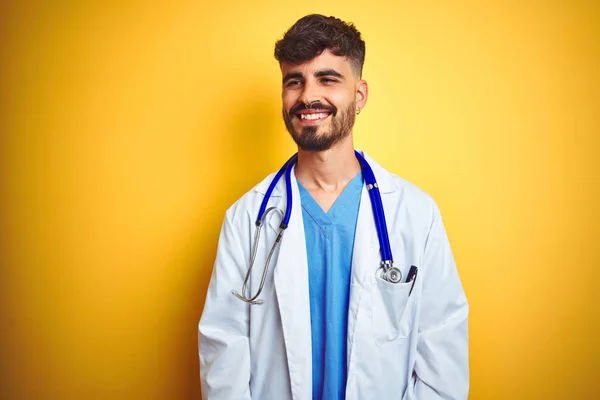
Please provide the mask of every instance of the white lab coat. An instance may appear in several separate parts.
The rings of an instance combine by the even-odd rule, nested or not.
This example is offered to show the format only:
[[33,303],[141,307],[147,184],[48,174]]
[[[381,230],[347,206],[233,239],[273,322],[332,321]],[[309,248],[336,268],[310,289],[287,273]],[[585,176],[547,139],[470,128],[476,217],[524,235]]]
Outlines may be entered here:
[[[469,386],[468,349],[468,305],[457,271],[438,208],[431,198],[415,186],[388,172],[365,155],[374,172],[381,192],[394,262],[405,278],[411,265],[419,267],[414,289],[409,297],[410,283],[391,284],[378,278],[375,273],[382,260],[368,192],[363,188],[357,223],[352,265],[348,323],[346,400],[467,399]],[[199,348],[202,395],[205,400],[227,399],[310,400],[312,396],[311,331],[306,247],[299,192],[295,178],[292,172],[293,208],[289,225],[273,257],[261,298],[265,304],[249,306],[232,295],[232,289],[240,291],[250,261],[257,213],[273,174],[247,193],[228,210],[222,227],[216,259],[199,328]],[[280,217],[272,212],[268,223],[264,226],[250,284],[250,293],[256,293],[268,252],[277,234]],[[285,211],[285,180],[281,178],[269,203]]]

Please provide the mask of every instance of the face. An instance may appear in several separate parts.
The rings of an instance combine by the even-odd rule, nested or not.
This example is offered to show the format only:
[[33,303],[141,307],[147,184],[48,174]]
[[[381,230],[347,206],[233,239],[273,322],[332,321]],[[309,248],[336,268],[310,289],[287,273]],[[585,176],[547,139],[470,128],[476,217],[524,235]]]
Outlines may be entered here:
[[322,151],[326,150],[351,134],[355,119],[355,113],[366,105],[368,90],[367,83],[354,75],[350,62],[344,57],[336,56],[327,50],[310,61],[296,65],[282,63],[281,68],[283,79],[282,93],[283,109],[283,116],[286,127],[301,150],[310,151]]

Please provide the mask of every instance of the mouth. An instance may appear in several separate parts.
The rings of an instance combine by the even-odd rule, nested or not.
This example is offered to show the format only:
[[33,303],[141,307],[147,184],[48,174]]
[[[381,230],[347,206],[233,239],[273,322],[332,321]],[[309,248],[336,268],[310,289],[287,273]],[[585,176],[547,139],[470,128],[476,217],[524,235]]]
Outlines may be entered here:
[[331,114],[331,112],[324,110],[303,110],[295,114],[295,117],[299,120],[301,124],[306,125],[313,125],[318,124],[327,119]]

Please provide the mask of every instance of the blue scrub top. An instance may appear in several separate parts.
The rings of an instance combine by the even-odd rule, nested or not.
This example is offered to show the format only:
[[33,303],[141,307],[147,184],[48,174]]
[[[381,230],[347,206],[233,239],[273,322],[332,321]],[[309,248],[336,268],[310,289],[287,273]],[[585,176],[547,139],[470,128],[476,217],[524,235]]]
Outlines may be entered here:
[[312,344],[313,400],[327,400],[344,399],[347,375],[347,331],[351,268],[356,226],[363,184],[362,173],[359,173],[345,188],[328,212],[324,212],[306,189],[298,182],[302,207],[308,262],[308,266]]

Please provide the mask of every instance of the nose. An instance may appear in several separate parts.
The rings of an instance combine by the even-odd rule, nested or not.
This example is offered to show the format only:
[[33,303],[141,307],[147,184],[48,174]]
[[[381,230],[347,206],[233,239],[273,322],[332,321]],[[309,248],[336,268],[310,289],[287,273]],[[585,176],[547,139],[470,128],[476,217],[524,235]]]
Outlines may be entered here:
[[304,85],[303,89],[298,101],[306,105],[310,105],[310,104],[320,100],[321,96],[317,85],[307,80]]

